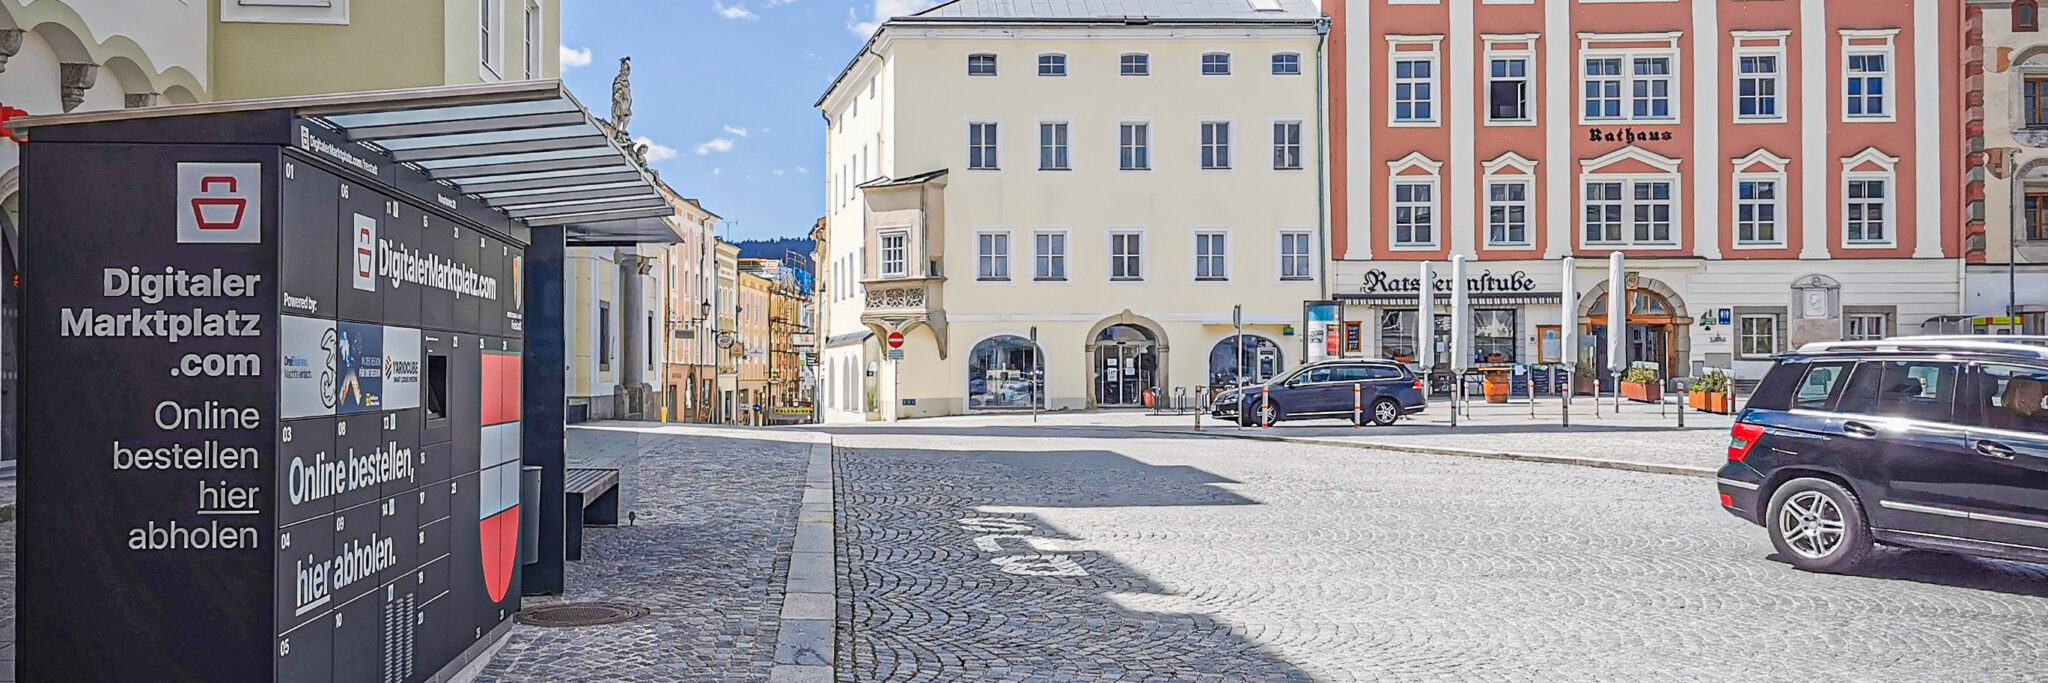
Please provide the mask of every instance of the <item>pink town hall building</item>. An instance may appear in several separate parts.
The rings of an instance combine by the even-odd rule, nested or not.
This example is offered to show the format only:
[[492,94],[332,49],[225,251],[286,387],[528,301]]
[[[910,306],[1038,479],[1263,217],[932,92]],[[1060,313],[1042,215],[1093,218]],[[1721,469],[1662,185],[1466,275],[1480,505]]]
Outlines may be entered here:
[[[1658,363],[1668,376],[1691,376],[1703,367],[1732,367],[1741,379],[1759,378],[1771,355],[1811,341],[1864,338],[1932,329],[1961,307],[1965,163],[1964,14],[1961,0],[1331,0],[1329,46],[1333,287],[1345,310],[1348,353],[1411,359],[1418,345],[1441,342],[1447,307],[1422,315],[1412,289],[1418,261],[1471,258],[1476,365],[1598,361],[1590,342],[1570,351],[1559,344],[1563,326],[1577,326],[1586,340],[1605,335],[1605,256],[1617,250],[1629,255],[1630,360]],[[1559,310],[1562,257],[1579,257],[1582,306],[1570,320]]]

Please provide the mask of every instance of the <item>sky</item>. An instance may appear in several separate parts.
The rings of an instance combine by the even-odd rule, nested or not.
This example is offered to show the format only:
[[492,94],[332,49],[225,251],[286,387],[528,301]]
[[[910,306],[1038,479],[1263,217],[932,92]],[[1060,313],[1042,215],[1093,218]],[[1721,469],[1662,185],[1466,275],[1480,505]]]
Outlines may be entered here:
[[651,145],[648,159],[669,185],[736,225],[720,227],[720,236],[735,240],[803,236],[825,211],[823,118],[812,105],[863,44],[878,19],[920,11],[933,0],[563,0],[563,78],[586,108],[609,117],[611,83],[621,56],[631,56],[633,105],[629,133]]

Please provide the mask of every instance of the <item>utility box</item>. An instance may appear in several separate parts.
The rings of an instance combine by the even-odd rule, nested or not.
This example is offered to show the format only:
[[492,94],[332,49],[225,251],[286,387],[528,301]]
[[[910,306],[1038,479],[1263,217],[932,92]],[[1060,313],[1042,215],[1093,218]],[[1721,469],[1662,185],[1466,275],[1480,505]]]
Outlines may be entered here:
[[521,596],[522,259],[527,227],[376,149],[286,110],[133,119],[36,128],[23,154],[25,293],[19,579],[19,677],[25,681],[274,681],[340,683],[428,681],[500,637]]

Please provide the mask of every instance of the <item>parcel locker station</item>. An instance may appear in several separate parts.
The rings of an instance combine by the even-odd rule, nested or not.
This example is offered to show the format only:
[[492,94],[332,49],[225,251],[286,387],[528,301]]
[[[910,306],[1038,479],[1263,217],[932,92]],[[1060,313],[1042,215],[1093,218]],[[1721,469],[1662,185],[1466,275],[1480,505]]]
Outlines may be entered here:
[[[671,205],[655,178],[556,81],[532,81],[151,108],[30,118],[10,125],[28,134],[20,167],[29,234],[23,235],[22,459],[19,468],[18,672],[21,681],[257,681],[385,683],[444,680],[505,635],[522,596],[564,592],[564,247],[676,242]],[[540,495],[522,495],[522,467],[538,468]]]

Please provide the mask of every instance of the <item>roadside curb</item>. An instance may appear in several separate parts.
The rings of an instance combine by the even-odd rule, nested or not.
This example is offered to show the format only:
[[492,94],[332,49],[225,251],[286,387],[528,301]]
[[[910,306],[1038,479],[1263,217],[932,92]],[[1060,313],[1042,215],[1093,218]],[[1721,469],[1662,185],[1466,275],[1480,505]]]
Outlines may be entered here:
[[835,662],[837,589],[833,449],[830,435],[820,435],[811,448],[804,489],[792,547],[791,560],[784,585],[784,600],[780,610],[780,624],[773,663],[768,679],[770,683],[829,683],[836,678]]
[[[1490,451],[1325,439],[1309,437],[1287,437],[1267,435],[1203,431],[1201,435],[1219,438],[1231,438],[1271,442],[1292,443],[1366,450],[1388,451],[1415,454],[1474,458],[1563,465],[1711,479],[1716,477],[1716,470],[1708,468],[1595,458]],[[1169,432],[1179,434],[1186,434],[1191,432]]]

